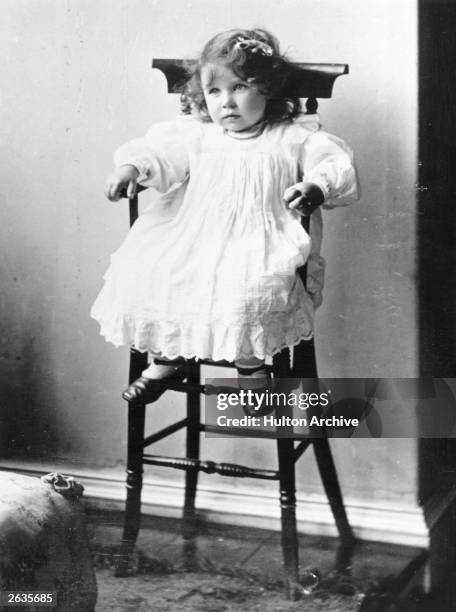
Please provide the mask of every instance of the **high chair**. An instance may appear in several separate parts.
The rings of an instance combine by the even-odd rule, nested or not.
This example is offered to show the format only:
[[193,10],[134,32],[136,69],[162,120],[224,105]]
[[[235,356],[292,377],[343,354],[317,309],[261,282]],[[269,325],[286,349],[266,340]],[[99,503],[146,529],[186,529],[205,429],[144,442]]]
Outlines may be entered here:
[[[207,390],[200,380],[201,365],[235,366],[226,362],[212,362],[205,360],[189,360],[188,365],[189,376],[183,382],[165,381],[158,383],[167,389],[187,393],[187,417],[145,437],[145,412],[147,399],[142,403],[128,403],[128,420],[127,494],[123,536],[116,568],[116,576],[129,574],[129,565],[139,530],[140,522],[143,464],[174,468],[185,471],[185,498],[183,512],[182,531],[184,542],[184,554],[195,550],[196,521],[195,506],[198,472],[215,473],[225,476],[254,478],[279,481],[281,516],[281,531],[286,591],[287,598],[296,599],[305,591],[299,581],[298,546],[295,508],[296,504],[295,463],[309,446],[313,447],[318,468],[341,540],[342,557],[350,553],[354,543],[354,536],[348,521],[328,440],[324,438],[308,438],[300,440],[270,436],[277,441],[278,470],[257,469],[240,465],[199,460],[200,433],[208,430],[201,420],[201,406],[200,395]],[[349,72],[346,64],[295,64],[296,70],[290,85],[299,97],[306,98],[306,114],[315,114],[318,105],[317,98],[330,98],[335,78]],[[317,372],[313,340],[302,342],[293,348],[292,367],[290,349],[286,349],[274,356],[271,370],[274,378],[317,378]],[[164,457],[145,453],[145,448],[182,429],[186,429],[186,457]],[[185,68],[182,60],[156,59],[151,66],[162,71],[167,79],[169,93],[175,92],[185,80]],[[133,382],[147,366],[147,354],[131,349],[129,383]],[[130,200],[130,226],[138,217],[138,200],[137,195]],[[299,272],[304,284],[306,279],[305,265]],[[309,218],[303,216],[303,226],[308,230]]]

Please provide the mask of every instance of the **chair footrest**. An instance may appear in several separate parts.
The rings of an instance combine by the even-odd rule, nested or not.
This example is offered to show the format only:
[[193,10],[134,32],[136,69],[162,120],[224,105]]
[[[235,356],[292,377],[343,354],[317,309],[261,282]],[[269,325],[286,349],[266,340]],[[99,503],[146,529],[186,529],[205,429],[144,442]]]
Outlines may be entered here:
[[209,474],[216,473],[223,476],[240,477],[245,477],[270,480],[278,480],[279,476],[278,471],[251,468],[237,464],[225,463],[216,463],[212,461],[204,461],[186,457],[182,458],[146,454],[143,457],[143,464],[155,465],[165,467],[171,467],[176,469],[201,471]]

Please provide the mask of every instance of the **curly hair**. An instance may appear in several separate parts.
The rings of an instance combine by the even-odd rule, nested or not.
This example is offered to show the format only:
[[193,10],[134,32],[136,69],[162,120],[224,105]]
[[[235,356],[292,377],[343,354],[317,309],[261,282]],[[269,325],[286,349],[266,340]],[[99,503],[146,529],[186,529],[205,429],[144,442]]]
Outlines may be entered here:
[[[233,29],[217,34],[205,45],[199,58],[186,66],[189,77],[182,90],[181,97],[181,109],[184,114],[198,114],[202,121],[211,121],[206,104],[201,79],[202,68],[207,65],[221,63],[230,69],[241,79],[255,84],[266,98],[265,119],[270,124],[290,120],[301,112],[301,102],[289,85],[291,76],[295,70],[291,62],[280,52],[278,40],[269,31],[262,29]],[[252,51],[252,46],[245,44],[239,44],[239,41],[259,41],[260,48],[267,48],[268,53]]]

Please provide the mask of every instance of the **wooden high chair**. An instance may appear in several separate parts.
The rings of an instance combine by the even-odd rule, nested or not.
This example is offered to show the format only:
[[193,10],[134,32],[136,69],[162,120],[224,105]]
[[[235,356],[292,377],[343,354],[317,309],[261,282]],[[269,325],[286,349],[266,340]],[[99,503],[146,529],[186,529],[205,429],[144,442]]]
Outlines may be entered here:
[[[341,540],[343,557],[353,549],[354,535],[348,522],[328,440],[323,438],[308,438],[299,440],[269,436],[276,439],[278,463],[278,470],[266,470],[231,464],[199,460],[200,433],[208,430],[202,421],[200,395],[207,390],[200,380],[201,365],[234,366],[225,362],[216,363],[205,360],[189,360],[189,377],[184,382],[166,381],[159,382],[164,388],[187,393],[187,417],[145,437],[145,412],[147,399],[142,403],[128,403],[128,420],[127,494],[123,536],[116,568],[116,576],[129,574],[129,565],[139,531],[143,464],[174,468],[186,471],[182,530],[186,552],[195,550],[196,521],[195,506],[198,472],[215,473],[225,476],[254,478],[279,481],[283,559],[287,598],[297,599],[304,591],[299,581],[298,548],[295,507],[295,463],[309,446],[313,447],[319,471]],[[346,64],[300,64],[295,64],[292,86],[299,97],[306,98],[306,114],[315,114],[318,105],[317,98],[330,98],[335,78],[349,72]],[[302,342],[293,348],[292,368],[289,348],[274,356],[271,369],[273,378],[317,378],[317,372],[313,339]],[[166,457],[145,453],[145,448],[184,428],[186,429],[186,457]],[[157,59],[151,65],[164,73],[167,79],[169,93],[176,92],[185,80],[186,74],[183,60]],[[131,349],[129,383],[133,382],[147,366],[147,354]],[[134,223],[138,215],[138,197],[130,199],[130,224]],[[299,271],[304,284],[306,280],[305,266]],[[303,226],[308,230],[309,218],[303,217]]]

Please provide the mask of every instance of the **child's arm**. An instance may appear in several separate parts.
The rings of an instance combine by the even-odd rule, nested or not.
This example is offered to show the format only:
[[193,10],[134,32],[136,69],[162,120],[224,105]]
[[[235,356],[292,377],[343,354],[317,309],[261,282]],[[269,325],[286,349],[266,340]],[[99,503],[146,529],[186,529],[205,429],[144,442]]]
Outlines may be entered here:
[[117,201],[126,195],[129,198],[133,198],[136,192],[137,184],[137,180],[139,176],[139,170],[133,165],[124,165],[115,169],[115,170],[108,178],[105,185],[105,195],[109,200],[114,202]]
[[304,145],[303,172],[303,180],[312,182],[318,185],[324,194],[323,207],[328,208],[348,205],[358,198],[358,183],[352,150],[341,139],[321,130],[309,136]]
[[332,208],[339,205],[346,205],[358,198],[358,186],[352,151],[342,140],[330,134],[319,130],[308,137],[303,145],[303,181],[288,188],[284,194],[284,201],[288,204],[289,208],[297,210],[303,215],[310,215],[320,204],[327,208]]
[[321,188],[314,183],[304,181],[286,189],[283,198],[285,202],[291,210],[297,210],[303,216],[310,216],[314,210],[324,202],[325,197]]
[[121,146],[115,153],[114,160],[116,168],[108,178],[105,185],[105,196],[112,201],[117,201],[126,195],[130,198],[134,196],[138,183],[147,187],[151,187],[163,193],[181,184],[187,179],[189,172],[189,166],[188,151],[186,145],[192,125],[189,121],[176,120],[155,124],[143,138],[136,138]]

